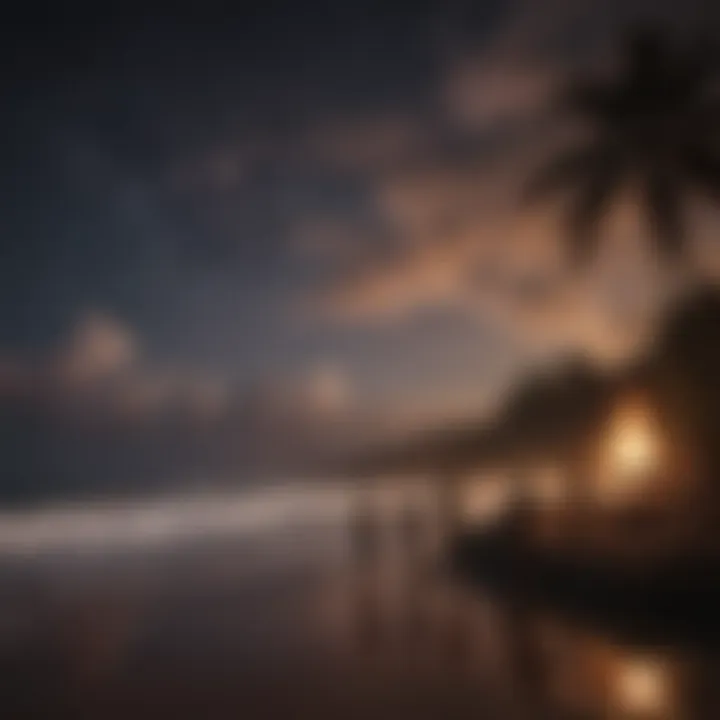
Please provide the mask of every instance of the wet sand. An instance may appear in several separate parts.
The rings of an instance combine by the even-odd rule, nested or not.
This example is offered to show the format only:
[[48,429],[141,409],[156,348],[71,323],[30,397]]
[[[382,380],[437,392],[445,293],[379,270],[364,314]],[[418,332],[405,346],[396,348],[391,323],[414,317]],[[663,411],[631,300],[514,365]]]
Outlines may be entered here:
[[340,525],[322,530],[279,533],[277,528],[243,538],[195,538],[159,545],[5,554],[0,562],[0,702],[4,717],[116,719],[197,718],[455,718],[567,720],[573,718],[710,720],[720,716],[720,670],[715,657],[692,655],[672,646],[650,648],[621,646],[600,633],[520,603],[491,600],[479,587],[462,587],[435,564],[409,565],[391,554],[379,565],[361,571],[351,564]]
[[[249,547],[215,542],[145,553],[73,556],[61,555],[4,561],[0,642],[1,702],[16,717],[158,718],[296,717],[433,717],[469,716],[488,709],[488,697],[478,689],[475,678],[445,653],[439,619],[429,611],[413,624],[401,598],[368,597],[357,577],[340,569],[302,566],[266,569],[242,567]],[[435,582],[436,605],[442,613],[442,584]],[[432,594],[428,583],[423,596]]]

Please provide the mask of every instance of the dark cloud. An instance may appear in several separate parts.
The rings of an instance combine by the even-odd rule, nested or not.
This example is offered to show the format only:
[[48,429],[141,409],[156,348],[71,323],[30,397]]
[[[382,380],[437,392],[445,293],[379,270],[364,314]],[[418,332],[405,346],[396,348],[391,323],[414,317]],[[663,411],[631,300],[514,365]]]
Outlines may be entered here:
[[[622,27],[640,15],[670,18],[680,37],[701,24],[709,34],[719,19],[711,3],[567,0],[469,3],[283,3],[236,10],[232,17],[211,5],[191,12],[56,8],[36,13],[23,10],[0,31],[2,116],[0,139],[0,348],[0,411],[4,418],[8,491],[28,497],[65,488],[146,487],[192,477],[296,467],[365,436],[370,414],[398,427],[488,404],[528,362],[580,348],[601,357],[625,355],[673,289],[667,278],[640,264],[604,260],[591,278],[568,278],[561,263],[555,207],[536,215],[517,213],[517,188],[540,155],[569,131],[547,115],[546,95],[571,67],[607,63]],[[705,275],[715,274],[719,257],[709,243],[718,222],[705,207],[697,213]],[[617,287],[629,288],[638,308],[633,322],[617,323]],[[352,376],[350,405],[341,377]]]
[[1,497],[6,501],[31,502],[63,495],[125,494],[183,485],[192,488],[243,482],[282,472],[316,472],[342,449],[363,441],[368,430],[352,419],[353,389],[350,380],[340,367],[327,363],[291,377],[268,377],[266,382],[251,389],[233,386],[222,379],[179,368],[149,363],[134,332],[118,321],[97,312],[84,315],[54,352],[30,362],[7,356],[0,364],[0,427],[3,440]]

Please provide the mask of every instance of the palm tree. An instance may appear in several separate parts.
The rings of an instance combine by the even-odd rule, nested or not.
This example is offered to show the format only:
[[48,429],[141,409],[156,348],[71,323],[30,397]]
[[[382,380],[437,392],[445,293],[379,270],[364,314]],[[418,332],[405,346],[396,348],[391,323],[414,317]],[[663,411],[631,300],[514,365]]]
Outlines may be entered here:
[[708,194],[716,199],[720,193],[720,97],[713,66],[707,54],[699,50],[683,53],[672,47],[662,33],[652,28],[636,28],[628,35],[621,72],[612,81],[595,77],[580,77],[570,82],[561,95],[560,106],[564,111],[590,128],[590,139],[558,154],[539,171],[526,188],[526,200],[533,201],[563,189],[573,194],[568,217],[572,253],[577,261],[587,260],[595,251],[598,225],[620,190],[629,186],[637,190],[656,248],[667,258],[675,258],[683,251],[687,200],[696,192]]

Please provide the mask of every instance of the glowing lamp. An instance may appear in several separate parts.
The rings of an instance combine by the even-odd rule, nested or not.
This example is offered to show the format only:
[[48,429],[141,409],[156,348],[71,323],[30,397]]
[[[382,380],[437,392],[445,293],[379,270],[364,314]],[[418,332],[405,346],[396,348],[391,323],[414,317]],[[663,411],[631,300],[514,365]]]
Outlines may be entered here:
[[602,478],[602,486],[603,494],[616,498],[632,495],[644,489],[656,474],[661,462],[661,450],[658,430],[652,414],[647,407],[637,404],[620,408],[611,419],[608,437],[606,462]]
[[654,659],[640,658],[625,661],[618,667],[615,685],[615,701],[621,710],[633,717],[665,717],[671,703],[670,680],[667,667]]

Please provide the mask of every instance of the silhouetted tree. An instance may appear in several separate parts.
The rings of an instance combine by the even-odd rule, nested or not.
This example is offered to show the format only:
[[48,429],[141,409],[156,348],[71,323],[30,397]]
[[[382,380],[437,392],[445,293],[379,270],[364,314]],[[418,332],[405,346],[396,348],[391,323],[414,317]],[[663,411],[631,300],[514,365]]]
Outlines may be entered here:
[[687,200],[696,192],[707,193],[716,199],[720,191],[720,98],[717,93],[715,68],[708,53],[697,49],[683,52],[671,46],[666,36],[656,28],[636,27],[628,35],[621,72],[611,80],[594,77],[583,77],[572,80],[560,97],[561,110],[589,126],[591,138],[553,157],[533,178],[526,189],[526,199],[532,202],[564,189],[573,194],[568,218],[572,251],[576,261],[587,260],[595,250],[598,224],[621,189],[631,186],[638,190],[653,240],[664,257],[676,257],[683,250]]
[[705,511],[716,529],[720,520],[720,363],[720,291],[716,286],[701,287],[674,309],[667,319],[647,374],[652,370],[656,381],[655,393],[662,401],[666,414],[674,424],[675,443],[698,453],[706,479]]

